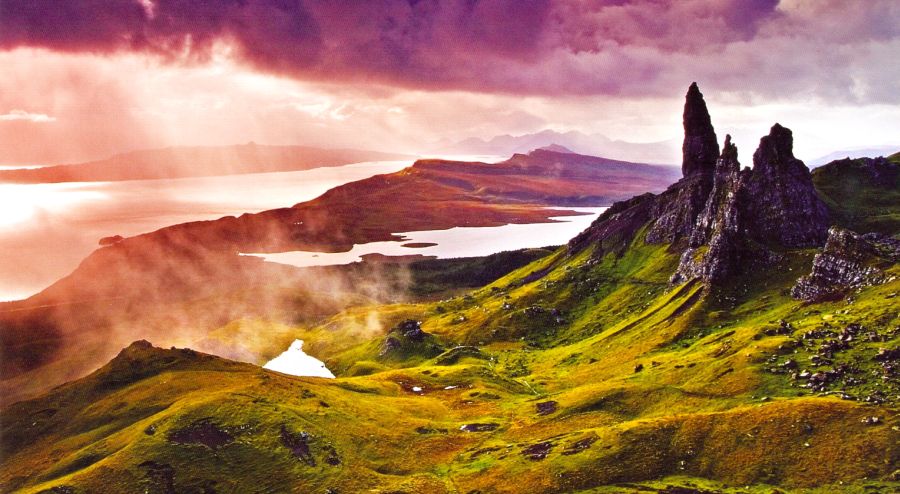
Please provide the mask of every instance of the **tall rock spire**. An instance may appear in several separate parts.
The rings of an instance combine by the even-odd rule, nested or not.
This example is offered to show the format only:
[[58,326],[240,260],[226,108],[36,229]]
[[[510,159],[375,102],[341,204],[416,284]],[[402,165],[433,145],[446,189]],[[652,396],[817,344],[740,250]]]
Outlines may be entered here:
[[683,117],[685,136],[682,149],[683,153],[682,172],[685,177],[701,172],[712,172],[719,155],[717,139],[703,96],[695,82],[690,86],[686,96]]

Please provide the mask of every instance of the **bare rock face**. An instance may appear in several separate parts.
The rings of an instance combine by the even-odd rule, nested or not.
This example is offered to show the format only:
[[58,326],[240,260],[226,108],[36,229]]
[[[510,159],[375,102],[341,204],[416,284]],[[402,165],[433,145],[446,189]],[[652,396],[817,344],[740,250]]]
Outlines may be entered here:
[[631,243],[638,230],[650,220],[650,211],[656,202],[657,196],[647,193],[624,201],[616,202],[596,219],[590,227],[572,239],[568,245],[568,251],[572,253],[580,251],[590,245],[597,245],[595,255],[599,257],[611,252],[621,254]]
[[714,169],[717,160],[719,156],[718,143],[716,136],[706,104],[696,82],[693,82],[687,91],[683,117],[683,123],[685,134],[682,150],[683,154],[682,172],[684,177],[688,177],[697,173],[711,173]]
[[747,199],[744,193],[744,183],[747,179],[748,173],[741,173],[737,155],[737,148],[732,143],[728,134],[720,157],[717,161],[712,189],[701,212],[695,222],[688,248],[683,252],[678,268],[670,280],[673,284],[697,278],[714,283],[725,279],[743,259],[746,250],[745,227],[746,220],[742,207]]
[[651,216],[654,220],[647,233],[646,242],[653,244],[667,243],[675,244],[690,238],[693,232],[698,215],[702,211],[712,187],[712,174],[702,173],[697,173],[678,181],[658,196],[652,208]]
[[811,273],[800,278],[792,289],[791,294],[795,298],[810,302],[816,302],[839,299],[846,295],[851,290],[888,281],[885,277],[883,268],[900,261],[900,241],[878,234],[860,235],[848,230],[833,226],[828,232],[828,239],[823,250],[815,256]]
[[650,244],[667,243],[675,243],[691,237],[696,219],[702,210],[712,187],[713,175],[719,155],[717,139],[705,101],[696,83],[692,83],[686,95],[683,117],[684,133],[682,171],[684,177],[660,195],[650,214],[655,220],[648,232],[646,239]]
[[816,194],[809,171],[803,162],[795,158],[792,151],[793,140],[791,131],[776,123],[771,129],[770,134],[762,138],[758,149],[754,154],[754,168],[747,184],[747,194],[752,200],[748,205],[748,214],[752,219],[751,230],[755,239],[765,244],[775,244],[787,247],[806,247],[823,245],[828,235],[829,217],[826,207]]

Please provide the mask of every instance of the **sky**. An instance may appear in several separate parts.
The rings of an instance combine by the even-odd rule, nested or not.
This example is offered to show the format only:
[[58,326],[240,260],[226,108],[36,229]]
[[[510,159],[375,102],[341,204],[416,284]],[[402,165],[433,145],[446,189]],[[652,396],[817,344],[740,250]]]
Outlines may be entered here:
[[420,153],[466,138],[529,133],[547,129],[596,133],[631,142],[680,140],[683,96],[692,81],[697,81],[707,100],[719,138],[731,132],[747,165],[759,139],[775,121],[793,129],[797,156],[808,161],[836,150],[900,143],[900,2],[893,0],[844,1],[840,0],[385,0],[381,1],[277,0],[0,0],[0,164],[78,162],[134,149],[181,145],[218,145],[250,142],[363,148]]

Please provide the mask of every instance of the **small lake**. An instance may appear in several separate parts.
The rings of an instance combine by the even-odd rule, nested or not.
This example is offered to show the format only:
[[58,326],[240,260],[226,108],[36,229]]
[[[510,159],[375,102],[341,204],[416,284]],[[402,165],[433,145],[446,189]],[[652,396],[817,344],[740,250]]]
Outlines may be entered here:
[[[606,207],[561,207],[552,209],[574,210],[585,214],[574,216],[554,217],[555,222],[528,224],[511,224],[495,227],[458,227],[445,230],[420,231],[400,233],[406,239],[398,242],[391,241],[357,244],[350,251],[341,253],[323,253],[304,251],[297,251],[269,254],[243,253],[262,258],[267,261],[301,267],[347,264],[360,261],[364,255],[379,254],[390,256],[417,255],[451,258],[483,256],[505,251],[564,244],[589,226]],[[422,248],[405,247],[409,244],[423,244]]]

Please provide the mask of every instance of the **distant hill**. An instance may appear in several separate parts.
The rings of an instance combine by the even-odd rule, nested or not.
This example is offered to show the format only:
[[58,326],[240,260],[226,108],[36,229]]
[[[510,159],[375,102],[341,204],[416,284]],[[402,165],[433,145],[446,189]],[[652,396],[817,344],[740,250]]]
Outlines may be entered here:
[[508,135],[500,135],[486,140],[481,138],[471,138],[440,147],[437,151],[448,154],[503,155],[526,152],[547,146],[558,146],[579,154],[602,156],[623,160],[647,163],[670,164],[676,163],[680,158],[680,143],[673,140],[645,143],[637,143],[611,139],[601,134],[587,134],[576,131],[562,133],[551,130],[545,130],[541,132],[516,136]]
[[350,149],[327,149],[304,146],[272,146],[251,143],[243,145],[206,147],[173,147],[158,149],[141,150],[115,155],[107,159],[77,164],[66,164],[33,169],[0,170],[0,182],[33,183],[83,182],[88,181],[116,181],[214,176],[255,173],[293,171],[322,167],[338,166],[359,162],[410,159],[409,155]]
[[865,148],[855,148],[836,151],[810,161],[810,168],[815,168],[832,162],[833,161],[848,158],[853,159],[865,157],[872,157],[887,156],[900,151],[900,144],[895,145],[878,146]]
[[549,145],[538,148],[538,150],[570,154],[576,154],[575,152],[563,146],[554,143]]

